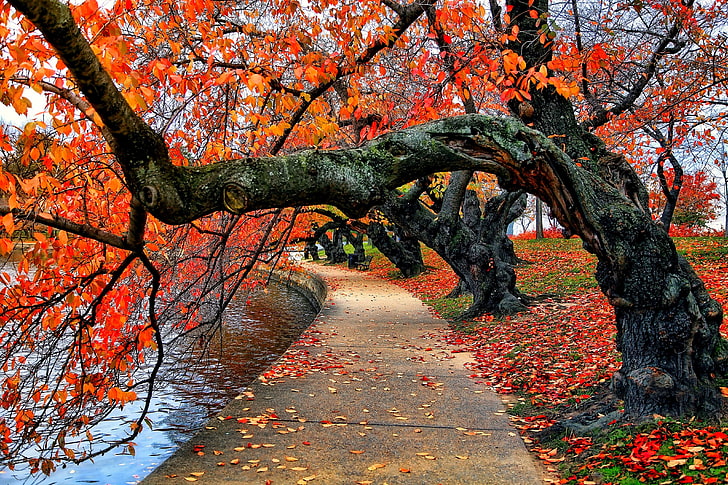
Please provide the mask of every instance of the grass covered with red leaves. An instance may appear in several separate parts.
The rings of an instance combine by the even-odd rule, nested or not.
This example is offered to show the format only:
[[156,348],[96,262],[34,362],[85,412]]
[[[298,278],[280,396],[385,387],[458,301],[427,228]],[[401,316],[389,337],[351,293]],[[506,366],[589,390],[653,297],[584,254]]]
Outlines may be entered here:
[[[551,469],[559,466],[561,478],[557,483],[569,484],[706,483],[728,483],[728,428],[715,425],[659,419],[639,426],[615,425],[591,436],[556,435],[540,442],[535,436],[558,420],[583,410],[598,409],[605,396],[609,377],[620,365],[614,341],[615,332],[613,310],[599,291],[593,276],[596,259],[582,249],[580,239],[515,240],[517,255],[532,263],[517,268],[519,287],[524,293],[534,296],[549,294],[525,312],[509,318],[483,317],[473,322],[458,323],[445,338],[476,355],[472,365],[473,377],[486,383],[498,392],[516,394],[518,404],[513,407],[514,424],[523,430],[526,443]],[[429,272],[412,279],[402,279],[384,258],[376,257],[371,271],[405,288],[433,307],[444,318],[455,316],[469,305],[469,298],[447,299],[443,297],[456,285],[457,278],[442,260],[429,250],[424,254]],[[686,255],[714,297],[728,309],[728,241],[722,238],[676,238],[677,249]]]

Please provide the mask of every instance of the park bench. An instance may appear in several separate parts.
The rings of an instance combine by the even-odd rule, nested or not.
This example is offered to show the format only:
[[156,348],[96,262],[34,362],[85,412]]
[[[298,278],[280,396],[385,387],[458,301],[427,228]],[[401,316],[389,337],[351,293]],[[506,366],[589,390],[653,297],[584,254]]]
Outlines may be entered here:
[[370,265],[373,258],[373,256],[367,256],[363,261],[357,262],[355,264],[355,268],[359,270],[369,270]]

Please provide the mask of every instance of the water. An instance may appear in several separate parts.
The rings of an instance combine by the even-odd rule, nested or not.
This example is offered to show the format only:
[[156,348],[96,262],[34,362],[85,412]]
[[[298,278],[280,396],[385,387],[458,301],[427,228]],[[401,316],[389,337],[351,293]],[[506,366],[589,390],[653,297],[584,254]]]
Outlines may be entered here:
[[[145,429],[136,439],[135,456],[130,455],[121,448],[79,465],[69,465],[56,471],[49,477],[35,477],[28,482],[46,485],[63,484],[135,484],[147,475],[204,425],[207,420],[226,405],[228,401],[244,390],[246,386],[275,361],[314,319],[316,311],[306,297],[296,290],[281,284],[254,291],[246,305],[244,296],[232,303],[227,311],[222,334],[211,342],[209,357],[205,360],[191,359],[188,366],[189,372],[166,384],[155,394],[149,416],[153,424],[153,429]],[[95,434],[113,435],[116,429],[128,430],[128,418],[135,416],[139,405],[128,405],[96,430]],[[9,471],[0,471],[0,484],[18,484],[23,477],[15,477]]]

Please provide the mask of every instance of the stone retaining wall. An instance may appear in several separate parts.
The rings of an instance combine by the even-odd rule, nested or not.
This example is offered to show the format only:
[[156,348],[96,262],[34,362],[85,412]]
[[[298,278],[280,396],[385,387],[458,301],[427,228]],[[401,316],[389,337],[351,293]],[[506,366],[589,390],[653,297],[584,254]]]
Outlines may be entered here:
[[270,275],[269,279],[274,282],[288,286],[292,286],[302,292],[310,302],[317,312],[321,309],[326,298],[328,290],[326,284],[323,279],[314,273],[304,270],[306,269],[298,269],[280,270],[276,270]]

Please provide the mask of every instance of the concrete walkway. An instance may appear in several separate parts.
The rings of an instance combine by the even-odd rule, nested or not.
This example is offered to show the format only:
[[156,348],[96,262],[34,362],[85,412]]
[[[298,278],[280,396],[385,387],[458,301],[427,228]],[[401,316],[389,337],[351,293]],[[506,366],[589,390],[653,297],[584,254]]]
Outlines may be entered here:
[[298,366],[312,368],[303,376],[270,377],[253,383],[249,391],[230,403],[220,415],[141,483],[145,485],[165,485],[195,481],[207,484],[395,484],[428,484],[526,485],[544,483],[541,471],[510,424],[501,399],[467,376],[471,373],[462,366],[469,354],[451,352],[452,348],[440,342],[437,334],[447,323],[431,315],[423,304],[395,285],[355,272],[329,266],[317,266],[313,269],[326,280],[330,290],[323,310],[302,340],[307,343],[294,345],[278,365],[278,375],[296,373]]

